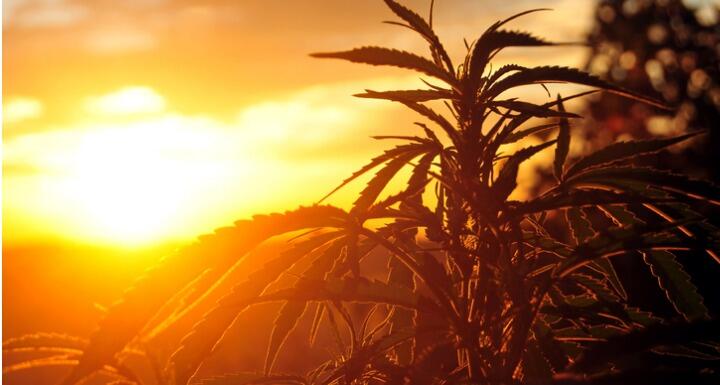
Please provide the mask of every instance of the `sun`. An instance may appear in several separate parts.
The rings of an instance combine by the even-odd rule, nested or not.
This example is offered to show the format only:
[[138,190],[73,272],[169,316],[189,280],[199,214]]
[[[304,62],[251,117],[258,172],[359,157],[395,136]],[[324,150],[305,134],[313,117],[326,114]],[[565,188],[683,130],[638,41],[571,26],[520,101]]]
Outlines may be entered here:
[[[279,211],[301,204],[308,205],[326,193],[323,187],[334,183],[337,176],[352,169],[356,160],[336,155],[327,158],[319,152],[341,136],[360,116],[343,101],[329,108],[320,104],[327,96],[346,91],[347,84],[325,90],[315,88],[282,98],[242,106],[234,117],[219,117],[206,113],[189,114],[173,109],[173,104],[150,86],[127,86],[103,95],[89,96],[79,106],[82,113],[72,110],[73,120],[61,125],[13,137],[5,143],[3,158],[7,177],[3,178],[4,214],[10,231],[4,234],[9,240],[26,242],[47,239],[125,247],[145,247],[169,241],[183,243],[207,232],[258,212]],[[350,198],[338,195],[333,202],[348,203]],[[327,132],[335,133],[338,137],[328,137]]]
[[30,218],[19,226],[13,226],[13,234],[38,231],[85,242],[106,243],[121,246],[136,246],[190,237],[213,226],[216,218],[201,214],[210,208],[216,211],[216,191],[232,177],[242,173],[242,162],[227,162],[230,145],[219,131],[217,122],[180,115],[166,110],[165,99],[149,87],[127,87],[106,95],[87,99],[85,119],[68,128],[23,136],[13,141],[4,155],[6,162],[24,165],[31,173],[4,180],[3,189],[7,193],[5,209],[11,218]]
[[76,226],[92,238],[111,240],[126,244],[142,243],[165,238],[182,231],[186,213],[202,205],[206,188],[223,175],[219,165],[212,165],[197,158],[197,154],[212,138],[201,131],[179,125],[177,120],[165,117],[92,129],[82,134],[67,165],[62,188],[78,211]]

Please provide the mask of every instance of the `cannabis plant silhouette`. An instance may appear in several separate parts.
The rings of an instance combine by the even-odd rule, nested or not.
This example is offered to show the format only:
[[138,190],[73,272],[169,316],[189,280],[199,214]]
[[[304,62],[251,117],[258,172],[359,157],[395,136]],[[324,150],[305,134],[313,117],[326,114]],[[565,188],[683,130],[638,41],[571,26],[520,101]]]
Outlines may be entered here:
[[[421,115],[423,136],[402,135],[379,138],[401,140],[341,183],[334,191],[377,168],[349,210],[320,204],[283,213],[253,217],[200,238],[198,242],[170,256],[140,278],[108,312],[88,342],[60,335],[37,335],[6,341],[3,352],[35,349],[52,354],[9,367],[5,371],[69,364],[74,368],[62,383],[75,384],[99,373],[117,383],[286,384],[531,384],[718,383],[720,322],[710,317],[701,297],[672,251],[691,250],[694,258],[718,258],[718,229],[705,222],[703,212],[720,203],[720,189],[709,183],[655,169],[633,167],[632,160],[696,136],[697,132],[677,137],[614,144],[566,165],[571,138],[569,119],[578,116],[565,110],[564,103],[593,91],[553,99],[541,105],[503,96],[507,90],[526,85],[562,82],[590,86],[663,108],[663,104],[571,68],[507,65],[492,71],[489,62],[505,47],[554,45],[533,35],[502,28],[510,21],[538,10],[527,11],[492,25],[469,46],[464,61],[456,67],[432,28],[431,23],[393,0],[384,1],[406,26],[428,42],[431,58],[381,47],[364,47],[342,52],[319,53],[312,56],[407,68],[436,79],[439,83],[420,90],[367,91],[357,96],[397,101]],[[279,301],[263,368],[255,372],[230,373],[202,379],[199,370],[239,315],[256,304]],[[275,372],[275,361],[288,336],[310,311],[310,339],[325,328],[334,335],[338,346],[325,362],[294,374]],[[626,304],[627,292],[611,261],[618,258],[643,258],[678,316],[665,319]],[[521,164],[543,150],[554,148],[555,185],[538,196],[521,201],[511,199]],[[292,246],[229,290],[220,282],[227,271],[258,245],[283,234],[293,235]],[[504,147],[536,133],[557,129],[557,138],[507,154]],[[127,364],[129,356],[141,355],[155,367],[155,379],[142,379]],[[368,278],[363,263],[374,257],[387,263],[387,279]],[[401,192],[387,196],[382,191],[405,168],[411,173]],[[167,357],[149,348],[159,341],[176,341]],[[422,103],[443,100],[452,115],[450,119]],[[534,118],[551,118],[551,123],[525,127]],[[562,225],[570,237],[552,236],[556,225]]]

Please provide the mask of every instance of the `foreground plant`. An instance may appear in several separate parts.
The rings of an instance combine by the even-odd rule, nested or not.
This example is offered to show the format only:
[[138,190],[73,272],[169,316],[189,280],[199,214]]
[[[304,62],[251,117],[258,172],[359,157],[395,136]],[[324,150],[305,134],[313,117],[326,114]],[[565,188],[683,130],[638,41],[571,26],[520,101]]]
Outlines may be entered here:
[[[130,383],[144,382],[126,364],[133,355],[142,355],[156,366],[154,382],[165,384],[289,384],[440,384],[713,383],[720,380],[718,369],[720,324],[710,317],[702,299],[673,252],[685,249],[684,257],[716,259],[719,230],[704,221],[704,212],[720,205],[720,190],[711,184],[659,170],[633,167],[630,161],[688,139],[696,134],[639,142],[620,142],[567,164],[571,138],[569,119],[578,116],[565,110],[564,103],[588,92],[536,104],[504,96],[507,91],[526,85],[563,82],[585,85],[664,107],[657,102],[571,68],[504,66],[493,71],[488,63],[505,47],[554,45],[529,34],[503,29],[506,23],[533,10],[492,25],[470,46],[462,64],[456,67],[426,20],[392,0],[384,1],[406,26],[428,41],[431,59],[387,48],[369,47],[312,56],[412,69],[442,82],[422,90],[368,91],[357,96],[397,101],[423,116],[422,134],[381,137],[401,141],[349,177],[333,192],[372,170],[378,169],[348,211],[324,204],[240,221],[167,258],[138,281],[109,311],[88,342],[57,335],[37,335],[5,342],[3,352],[42,347],[57,354],[6,368],[6,372],[63,362],[74,367],[63,383],[72,385],[98,373]],[[196,374],[238,316],[252,306],[264,302],[280,302],[266,353],[265,367],[254,373],[233,373],[201,380]],[[307,312],[312,317],[311,338],[329,329],[339,344],[326,362],[303,373],[283,374],[274,372],[275,361],[286,339]],[[678,314],[665,320],[627,303],[628,294],[611,261],[621,258],[642,258]],[[512,199],[520,166],[539,152],[554,149],[554,184],[536,197],[521,201]],[[271,238],[291,233],[292,246],[230,289],[224,277],[246,254]],[[535,134],[558,131],[557,138],[507,154],[509,146]],[[387,280],[369,279],[366,261],[381,258],[388,265]],[[398,194],[381,194],[403,169],[411,171],[405,187]],[[447,118],[422,103],[443,100],[453,118]],[[149,348],[164,343],[176,344],[167,358]],[[527,127],[536,118],[549,118],[552,122]]]

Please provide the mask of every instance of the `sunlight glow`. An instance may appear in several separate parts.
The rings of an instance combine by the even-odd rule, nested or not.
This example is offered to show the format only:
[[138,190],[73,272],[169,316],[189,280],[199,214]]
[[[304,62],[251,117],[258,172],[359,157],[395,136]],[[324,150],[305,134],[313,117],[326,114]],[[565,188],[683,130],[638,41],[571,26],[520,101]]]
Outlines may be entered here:
[[[78,132],[59,132],[36,137],[14,145],[9,155],[13,160],[24,159],[40,172],[13,181],[14,188],[24,193],[11,195],[13,206],[25,203],[24,209],[41,221],[63,228],[65,233],[78,234],[83,238],[125,244],[135,244],[186,235],[187,228],[198,231],[187,224],[188,214],[201,210],[224,176],[228,175],[227,164],[208,157],[209,148],[222,149],[223,145],[220,138],[211,131],[201,130],[207,122],[169,115],[161,117],[123,124],[98,124],[89,126]],[[44,147],[44,151],[38,152],[37,147]]]
[[[416,88],[417,78],[378,78],[370,81],[315,86],[282,96],[239,107],[233,116],[223,119],[207,114],[187,114],[172,110],[162,94],[147,86],[124,87],[108,94],[85,98],[80,107],[94,111],[66,124],[11,137],[4,144],[3,211],[10,237],[14,240],[56,237],[67,240],[135,247],[171,241],[185,241],[254,214],[280,211],[314,203],[342,180],[389,144],[371,140],[368,136],[391,132],[418,133],[399,107],[375,101],[354,99],[351,94],[366,86],[378,89]],[[343,206],[349,203],[366,181],[360,180],[332,197],[326,202]]]
[[[219,166],[193,161],[193,152],[209,145],[213,139],[199,131],[173,127],[171,118],[153,122],[154,127],[151,131],[146,123],[124,127],[88,132],[79,143],[70,162],[66,189],[79,200],[75,203],[83,210],[84,220],[96,226],[100,237],[107,235],[122,241],[140,241],[164,235],[173,228],[173,223],[181,218],[179,210],[197,199],[203,183],[219,176]],[[187,183],[189,178],[193,178],[196,183]]]
[[151,88],[147,87],[134,86],[132,87],[127,87],[115,92],[98,97],[92,97],[87,99],[85,106],[87,111],[99,115],[107,115],[111,116],[139,114],[160,112],[165,109],[165,99]]
[[357,109],[345,102],[327,103],[328,95],[348,94],[347,85],[336,88],[313,88],[288,97],[247,106],[239,111],[234,119],[226,121],[203,115],[186,115],[166,110],[165,98],[150,87],[126,87],[103,96],[87,98],[84,107],[94,113],[83,120],[47,131],[31,133],[12,138],[5,144],[4,165],[8,171],[3,186],[7,204],[4,208],[6,217],[12,219],[13,237],[59,236],[70,239],[130,246],[191,238],[255,213],[279,210],[285,207],[311,203],[323,195],[332,183],[326,178],[351,171],[344,162],[330,161],[321,168],[316,168],[316,159],[328,156],[319,152],[357,124]]
[[2,115],[4,124],[20,122],[21,121],[38,117],[42,114],[43,106],[41,102],[35,99],[23,97],[10,98],[3,106]]

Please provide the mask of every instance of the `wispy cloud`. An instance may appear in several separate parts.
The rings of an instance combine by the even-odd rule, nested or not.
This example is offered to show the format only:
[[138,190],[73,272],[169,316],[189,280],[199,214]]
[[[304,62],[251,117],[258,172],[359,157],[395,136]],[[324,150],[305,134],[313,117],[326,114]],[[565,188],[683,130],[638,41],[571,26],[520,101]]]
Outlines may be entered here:
[[2,112],[3,124],[12,124],[39,117],[43,111],[43,105],[39,100],[26,97],[11,97],[3,102],[3,110]]
[[104,95],[88,97],[85,102],[84,107],[86,111],[94,115],[117,116],[143,114],[162,112],[165,108],[166,103],[165,98],[150,87],[138,86],[130,86]]
[[65,27],[79,22],[85,19],[89,16],[89,9],[83,5],[64,0],[5,0],[3,3],[3,21],[4,27],[37,28],[52,28]]
[[158,43],[156,35],[152,32],[143,28],[129,24],[109,26],[99,26],[86,32],[84,40],[85,48],[92,53],[101,54],[120,54],[143,51],[147,51],[153,49]]
[[[370,139],[361,139],[373,131],[366,126],[387,104],[354,100],[347,95],[358,90],[358,84],[340,84],[309,88],[283,97],[254,104],[240,110],[235,119],[225,121],[206,115],[188,115],[168,110],[163,96],[148,87],[136,86],[89,99],[83,107],[97,112],[84,121],[54,129],[16,136],[6,141],[4,154],[5,196],[14,203],[5,207],[8,221],[34,219],[32,227],[23,229],[33,233],[60,231],[64,236],[99,239],[123,239],[128,242],[167,237],[191,236],[257,211],[269,211],[292,205],[312,203],[361,163],[368,154]],[[400,81],[380,80],[373,82],[379,86],[394,86]]]

